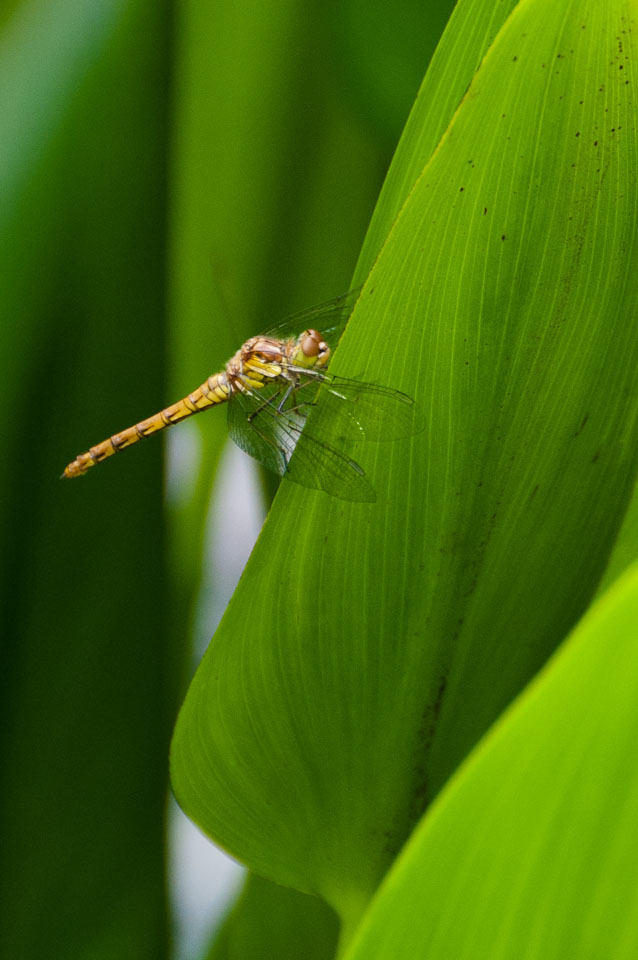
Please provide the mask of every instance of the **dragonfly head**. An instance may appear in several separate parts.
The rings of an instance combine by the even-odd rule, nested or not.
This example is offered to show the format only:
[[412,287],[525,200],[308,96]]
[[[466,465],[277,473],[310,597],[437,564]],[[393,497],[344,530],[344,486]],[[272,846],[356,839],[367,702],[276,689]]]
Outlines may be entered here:
[[313,329],[306,329],[298,338],[296,342],[294,354],[294,363],[300,366],[311,367],[317,366],[322,367],[327,363],[330,355],[330,348],[319,332]]

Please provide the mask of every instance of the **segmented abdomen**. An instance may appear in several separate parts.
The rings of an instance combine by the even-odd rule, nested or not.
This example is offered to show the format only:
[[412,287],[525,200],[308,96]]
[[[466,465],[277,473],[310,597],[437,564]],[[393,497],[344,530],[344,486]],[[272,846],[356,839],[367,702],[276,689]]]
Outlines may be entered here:
[[85,474],[91,467],[127,447],[186,418],[227,400],[232,392],[226,373],[219,373],[210,376],[199,388],[181,400],[158,413],[111,437],[78,456],[64,469],[63,477],[72,478]]

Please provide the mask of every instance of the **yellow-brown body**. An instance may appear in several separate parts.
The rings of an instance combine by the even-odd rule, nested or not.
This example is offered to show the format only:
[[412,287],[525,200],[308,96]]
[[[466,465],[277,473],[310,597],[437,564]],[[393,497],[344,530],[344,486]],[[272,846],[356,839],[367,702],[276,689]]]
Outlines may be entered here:
[[329,348],[317,330],[306,330],[298,338],[284,341],[262,336],[249,339],[227,363],[223,372],[213,374],[197,389],[173,405],[123,431],[112,436],[79,455],[64,469],[63,477],[72,478],[84,475],[91,467],[133,444],[190,416],[227,401],[237,392],[251,393],[276,379],[282,380],[294,387],[300,367],[305,370],[326,365],[330,352]]

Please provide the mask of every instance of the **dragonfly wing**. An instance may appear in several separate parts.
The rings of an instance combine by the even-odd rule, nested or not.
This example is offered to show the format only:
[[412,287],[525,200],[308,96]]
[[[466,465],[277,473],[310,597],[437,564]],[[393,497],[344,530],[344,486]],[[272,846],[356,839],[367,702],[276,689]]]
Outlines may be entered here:
[[[316,375],[316,379],[321,381],[323,386],[317,400],[317,411],[312,424],[313,430],[337,439],[364,440],[377,442],[401,439],[415,435],[425,428],[425,420],[420,409],[410,396],[388,387],[348,379],[322,372]],[[307,387],[303,382],[296,391],[297,400],[302,401]]]
[[[323,425],[330,430],[330,436],[348,439],[364,439],[376,442],[406,438],[421,432],[426,424],[424,416],[411,397],[391,388],[344,378],[316,369],[313,378],[308,377],[306,367],[296,370],[301,384],[294,392],[299,399],[312,389],[313,380],[321,379],[324,385],[312,429],[323,436]],[[305,328],[312,327],[319,331],[334,351],[363,288],[358,287],[336,298],[294,315],[265,335],[284,340],[297,337]],[[320,420],[322,427],[317,429]]]
[[[274,417],[263,415],[272,405],[275,411],[284,391],[284,385],[278,383],[268,384],[258,391],[243,393],[237,393],[231,397],[228,406],[228,427],[231,438],[239,447],[271,471],[283,477],[294,449],[294,438],[292,429],[281,437]],[[300,423],[299,430],[304,425]]]
[[376,495],[361,466],[345,454],[326,442],[317,438],[306,429],[300,436],[285,476],[297,483],[315,489],[320,489],[331,495],[341,499],[357,502],[376,502]]
[[291,316],[275,327],[264,332],[264,336],[285,340],[298,337],[305,329],[312,328],[317,329],[327,341],[331,349],[335,348],[343,332],[357,300],[361,292],[362,287],[358,287],[338,297],[320,304]]
[[291,394],[284,409],[278,409],[286,390],[286,384],[272,384],[250,394],[238,394],[231,399],[228,412],[230,435],[239,447],[274,472],[304,487],[322,490],[338,498],[360,502],[374,502],[376,496],[361,467],[344,453],[304,429],[308,413],[320,383],[316,381],[306,383],[305,400],[297,397],[298,389]]

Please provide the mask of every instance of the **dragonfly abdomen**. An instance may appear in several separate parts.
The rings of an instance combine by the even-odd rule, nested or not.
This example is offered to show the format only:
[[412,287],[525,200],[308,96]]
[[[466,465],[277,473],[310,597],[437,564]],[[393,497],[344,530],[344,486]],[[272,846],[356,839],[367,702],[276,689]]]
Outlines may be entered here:
[[231,392],[226,372],[212,375],[198,388],[186,397],[156,414],[109,438],[79,455],[64,469],[63,477],[72,478],[85,474],[91,467],[107,458],[149,436],[208,408],[228,400]]

